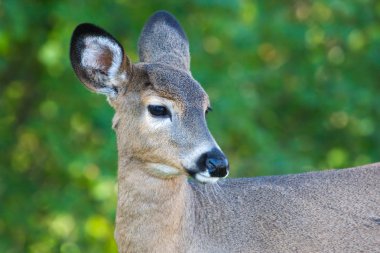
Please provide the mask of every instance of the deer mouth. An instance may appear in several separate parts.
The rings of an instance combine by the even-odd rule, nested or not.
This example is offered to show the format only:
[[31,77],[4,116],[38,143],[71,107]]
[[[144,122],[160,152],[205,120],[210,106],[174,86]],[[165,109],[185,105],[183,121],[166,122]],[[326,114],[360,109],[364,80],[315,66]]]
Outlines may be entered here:
[[212,177],[208,171],[203,171],[205,172],[199,172],[195,174],[195,179],[202,183],[215,183],[222,177]]
[[203,183],[215,183],[219,180],[228,176],[229,172],[227,170],[227,174],[225,176],[221,177],[212,176],[208,170],[202,171],[198,171],[190,170],[186,169],[187,173],[193,178],[197,181]]

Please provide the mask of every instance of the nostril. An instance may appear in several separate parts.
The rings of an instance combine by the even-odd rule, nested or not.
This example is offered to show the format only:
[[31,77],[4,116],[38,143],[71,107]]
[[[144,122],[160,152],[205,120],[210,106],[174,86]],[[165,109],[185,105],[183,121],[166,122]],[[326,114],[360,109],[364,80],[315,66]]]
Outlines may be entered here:
[[210,158],[209,157],[206,161],[207,167],[211,169],[215,169],[220,168],[225,166],[224,159]]
[[209,172],[211,173],[215,171],[217,169],[218,165],[218,161],[216,159],[210,158],[212,159],[208,158],[206,161],[206,166]]
[[217,158],[210,157],[206,159],[206,165],[207,169],[211,176],[218,177],[225,177],[228,173],[228,160],[223,157]]

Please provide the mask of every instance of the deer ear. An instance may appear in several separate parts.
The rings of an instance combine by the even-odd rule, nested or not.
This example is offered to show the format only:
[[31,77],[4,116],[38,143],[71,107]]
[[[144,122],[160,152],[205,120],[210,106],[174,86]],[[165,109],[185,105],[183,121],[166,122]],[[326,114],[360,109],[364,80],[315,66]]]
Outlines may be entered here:
[[129,77],[130,72],[130,60],[124,55],[124,51],[120,43],[104,30],[91,24],[81,24],[74,30],[71,41],[70,57],[73,68],[76,74],[82,83],[91,90],[106,95],[111,98],[116,96],[123,86]]
[[181,26],[174,16],[165,11],[158,11],[152,15],[145,25],[139,39],[139,54],[141,62],[160,63],[169,65],[186,71],[190,71],[190,61],[189,44],[186,35]]

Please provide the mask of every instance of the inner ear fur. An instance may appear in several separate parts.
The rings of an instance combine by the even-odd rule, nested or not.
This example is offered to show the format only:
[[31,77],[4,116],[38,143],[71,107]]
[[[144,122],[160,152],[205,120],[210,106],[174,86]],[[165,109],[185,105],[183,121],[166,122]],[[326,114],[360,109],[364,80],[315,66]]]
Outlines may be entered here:
[[92,24],[85,23],[77,26],[72,35],[70,51],[70,57],[73,68],[76,74],[83,84],[91,90],[111,97],[115,97],[129,77],[131,64],[128,58],[124,53],[123,47],[121,45],[114,37],[102,29]]

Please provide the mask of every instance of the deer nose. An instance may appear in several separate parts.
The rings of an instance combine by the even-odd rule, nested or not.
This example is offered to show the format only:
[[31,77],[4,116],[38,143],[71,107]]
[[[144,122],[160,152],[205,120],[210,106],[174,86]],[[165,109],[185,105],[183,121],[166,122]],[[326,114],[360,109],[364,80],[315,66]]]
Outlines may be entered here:
[[206,159],[205,163],[207,171],[209,172],[210,176],[215,177],[225,177],[228,175],[229,165],[228,161],[224,154],[220,151],[218,150],[214,150],[206,154]]

